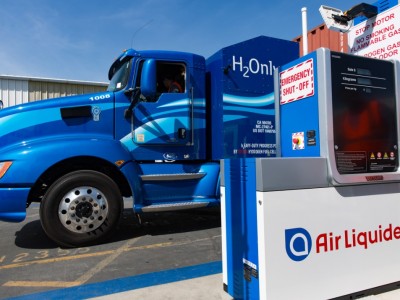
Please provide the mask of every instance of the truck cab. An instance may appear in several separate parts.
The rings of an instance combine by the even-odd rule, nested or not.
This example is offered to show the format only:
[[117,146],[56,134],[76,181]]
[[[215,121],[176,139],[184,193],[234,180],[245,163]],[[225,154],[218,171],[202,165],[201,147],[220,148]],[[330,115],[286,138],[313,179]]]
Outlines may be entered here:
[[220,159],[230,158],[275,156],[275,130],[273,84],[273,71],[275,67],[290,61],[299,56],[297,43],[261,36],[220,50],[206,61],[204,57],[190,53],[170,51],[137,51],[132,49],[125,51],[112,63],[108,75],[110,82],[107,91],[101,93],[60,98],[25,104],[0,110],[0,221],[20,222],[25,219],[27,206],[34,202],[40,202],[40,219],[46,235],[62,246],[81,246],[98,243],[111,234],[118,222],[123,209],[123,197],[132,197],[135,214],[215,206],[220,204]]
[[[218,203],[218,191],[219,161],[213,162],[206,157],[206,137],[205,58],[194,54],[160,51],[144,51],[140,53],[131,50],[124,53],[114,63],[110,69],[110,86],[108,90],[114,92],[116,105],[116,138],[131,155],[132,172],[137,179],[137,188],[132,188],[135,212],[143,212],[201,207]],[[173,91],[166,85],[166,81],[170,81],[181,89]]]
[[[41,221],[46,234],[60,244],[66,246],[78,246],[97,242],[112,232],[122,211],[123,197],[133,197],[135,213],[162,211],[202,207],[219,204],[219,163],[208,160],[206,156],[205,77],[205,59],[198,55],[176,52],[127,50],[112,65],[109,72],[110,83],[107,92],[48,100],[5,109],[0,112],[0,123],[2,127],[0,158],[1,177],[0,190],[0,220],[20,222],[26,217],[26,206],[33,202],[40,202]],[[166,85],[166,78],[178,85],[180,89],[172,91]]]

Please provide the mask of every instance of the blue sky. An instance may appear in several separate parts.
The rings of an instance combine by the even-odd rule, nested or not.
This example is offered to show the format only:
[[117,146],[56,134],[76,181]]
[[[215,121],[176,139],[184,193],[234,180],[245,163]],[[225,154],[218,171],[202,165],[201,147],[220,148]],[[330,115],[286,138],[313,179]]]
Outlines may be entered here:
[[124,49],[133,48],[140,50],[154,49],[188,51],[208,57],[223,47],[262,35],[290,40],[301,34],[301,7],[308,7],[308,29],[319,25],[323,22],[318,10],[321,4],[346,10],[363,1],[343,0],[274,0],[171,0],[167,1],[155,0],[115,0],[111,1],[99,0],[70,0],[66,1],[48,0],[2,0],[0,14],[0,75],[27,76],[107,82],[107,74],[110,64]]

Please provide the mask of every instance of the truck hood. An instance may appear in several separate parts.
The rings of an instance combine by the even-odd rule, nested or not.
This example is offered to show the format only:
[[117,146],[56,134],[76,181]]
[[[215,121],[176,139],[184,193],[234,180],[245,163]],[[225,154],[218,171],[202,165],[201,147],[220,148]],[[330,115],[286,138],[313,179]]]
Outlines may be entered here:
[[90,94],[58,98],[33,102],[7,108],[0,110],[0,149],[18,143],[31,143],[39,139],[47,139],[58,138],[68,135],[85,135],[89,134],[94,136],[111,134],[113,118],[114,100],[114,94],[110,92],[101,92],[103,93]]

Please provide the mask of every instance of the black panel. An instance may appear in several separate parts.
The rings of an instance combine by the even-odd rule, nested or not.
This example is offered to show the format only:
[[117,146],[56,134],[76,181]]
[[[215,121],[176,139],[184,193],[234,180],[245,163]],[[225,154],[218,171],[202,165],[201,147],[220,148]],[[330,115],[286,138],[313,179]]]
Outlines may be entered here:
[[332,100],[334,143],[337,169],[340,174],[370,173],[377,172],[393,172],[397,170],[398,163],[397,126],[394,67],[392,62],[331,52],[332,83]]
[[85,117],[91,117],[92,115],[91,108],[92,110],[91,106],[77,106],[79,107],[75,107],[61,108],[60,110],[62,119],[76,118]]

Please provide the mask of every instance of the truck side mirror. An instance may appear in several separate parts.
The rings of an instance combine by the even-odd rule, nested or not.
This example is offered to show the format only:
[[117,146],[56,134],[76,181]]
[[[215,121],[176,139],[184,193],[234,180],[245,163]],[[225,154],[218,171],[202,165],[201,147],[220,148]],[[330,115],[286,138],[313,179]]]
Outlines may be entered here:
[[141,92],[147,99],[147,97],[152,98],[156,96],[157,87],[156,72],[156,61],[153,59],[149,59],[144,62],[142,70],[141,79]]

